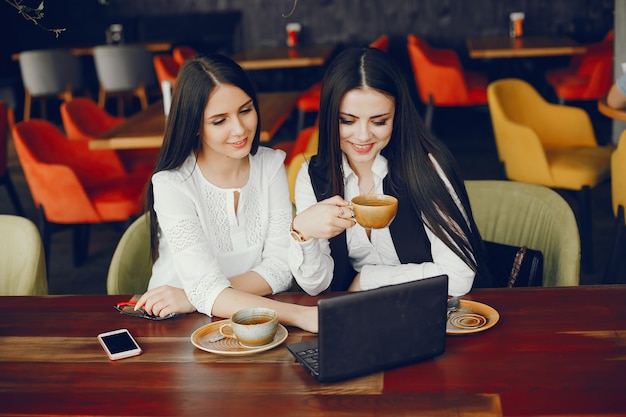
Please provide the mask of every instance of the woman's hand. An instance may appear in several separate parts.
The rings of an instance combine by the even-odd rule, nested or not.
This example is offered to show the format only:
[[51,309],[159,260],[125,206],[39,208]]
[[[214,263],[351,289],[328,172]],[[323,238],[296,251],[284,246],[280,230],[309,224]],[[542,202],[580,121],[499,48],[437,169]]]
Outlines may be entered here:
[[350,203],[339,196],[333,196],[333,197],[323,200],[315,204],[296,216],[293,221],[293,228],[301,233],[306,240],[313,238],[329,239],[339,234],[348,228],[354,226],[355,222],[353,213],[350,207]]
[[186,294],[183,289],[165,285],[150,290],[142,295],[136,304],[135,309],[144,309],[147,313],[162,317],[166,316],[173,313],[188,313],[196,311],[195,307],[191,304]]

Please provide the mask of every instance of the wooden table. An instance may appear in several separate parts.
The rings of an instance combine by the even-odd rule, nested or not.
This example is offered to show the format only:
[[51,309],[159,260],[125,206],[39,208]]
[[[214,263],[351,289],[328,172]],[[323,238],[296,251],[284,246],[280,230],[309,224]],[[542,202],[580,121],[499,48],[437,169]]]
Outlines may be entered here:
[[570,38],[557,36],[531,36],[519,38],[512,38],[508,36],[496,36],[498,37],[475,38],[469,38],[466,42],[470,58],[514,58],[567,55],[582,54],[586,52],[586,47],[579,44]]
[[[446,352],[435,359],[339,383],[319,384],[296,362],[283,345],[251,356],[221,356],[196,349],[189,340],[193,331],[213,320],[197,312],[171,320],[156,322],[121,315],[112,308],[115,303],[127,300],[130,296],[88,296],[0,297],[0,415],[186,416],[190,415],[235,416],[394,416],[407,415],[448,416],[607,416],[626,415],[626,285],[595,286],[475,290],[464,298],[486,303],[500,312],[500,320],[493,328],[477,334],[447,337]],[[142,355],[110,363],[96,340],[97,333],[127,327],[145,351]],[[301,293],[283,293],[274,298],[311,306],[318,299]],[[286,344],[302,340],[311,334],[290,327]]]
[[626,109],[618,109],[611,107],[607,104],[607,100],[604,96],[603,98],[599,99],[597,105],[599,112],[606,116],[615,120],[626,121]]
[[[144,110],[133,115],[120,124],[104,133],[89,142],[89,149],[118,149],[157,148],[162,145],[165,123],[165,119],[162,101],[157,101]],[[293,109],[300,92],[278,92],[276,93],[261,93],[257,95],[261,117],[261,125],[260,142],[269,142],[276,132],[282,125]]]
[[[148,50],[152,52],[169,52],[172,48],[172,42],[145,42],[141,43],[132,43],[128,45],[138,45],[142,46]],[[79,46],[77,47],[71,47],[65,48],[68,50],[74,55],[81,56],[89,55],[93,55],[94,46]],[[11,55],[13,61],[19,61],[19,53],[16,53]]]
[[334,51],[335,46],[305,46],[293,48],[286,47],[266,48],[248,50],[235,54],[232,58],[243,68],[247,70],[272,69],[302,67],[319,66],[323,65]]

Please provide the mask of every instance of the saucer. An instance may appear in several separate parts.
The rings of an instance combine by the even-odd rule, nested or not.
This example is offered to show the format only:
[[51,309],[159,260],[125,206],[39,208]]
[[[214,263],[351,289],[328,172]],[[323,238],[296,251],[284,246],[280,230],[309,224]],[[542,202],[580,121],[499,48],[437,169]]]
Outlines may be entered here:
[[500,316],[498,312],[490,306],[474,301],[464,300],[460,300],[460,304],[459,309],[450,313],[447,319],[446,328],[446,334],[451,335],[470,334],[484,331],[494,326],[498,321]]
[[195,330],[190,337],[192,344],[199,349],[216,354],[227,355],[246,355],[269,350],[283,343],[288,336],[288,332],[283,325],[278,324],[278,328],[273,340],[269,343],[265,345],[253,347],[249,347],[243,346],[238,340],[231,338],[226,338],[213,342],[208,340],[220,335],[219,328],[226,320],[222,320],[207,324]]

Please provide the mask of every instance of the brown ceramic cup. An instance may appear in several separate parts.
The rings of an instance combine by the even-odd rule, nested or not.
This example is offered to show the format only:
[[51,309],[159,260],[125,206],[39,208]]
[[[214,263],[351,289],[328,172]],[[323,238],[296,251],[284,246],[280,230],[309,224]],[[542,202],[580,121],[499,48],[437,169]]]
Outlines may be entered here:
[[233,314],[228,322],[220,326],[219,332],[225,337],[237,339],[242,346],[247,347],[256,347],[266,345],[272,342],[278,329],[278,316],[277,312],[268,308],[257,307],[253,308],[247,308],[239,311]]
[[392,221],[397,213],[398,201],[395,197],[381,194],[367,194],[354,197],[351,202],[351,206],[356,220],[362,227],[369,229],[377,229],[387,227]]

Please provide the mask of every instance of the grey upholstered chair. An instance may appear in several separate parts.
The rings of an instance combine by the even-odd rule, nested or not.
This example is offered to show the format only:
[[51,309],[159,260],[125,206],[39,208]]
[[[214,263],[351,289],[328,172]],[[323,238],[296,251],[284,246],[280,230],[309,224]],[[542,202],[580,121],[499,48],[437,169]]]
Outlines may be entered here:
[[55,97],[65,101],[70,101],[74,93],[85,88],[80,58],[72,54],[69,50],[61,49],[47,49],[45,50],[35,50],[20,52],[19,57],[19,63],[23,85],[25,90],[24,111],[24,120],[30,120],[32,99],[36,99],[40,102],[42,118],[46,119],[46,99]]
[[148,214],[143,214],[132,223],[127,229],[122,236],[116,247],[109,267],[107,279],[107,293],[112,295],[123,294],[141,294],[147,290],[149,280],[151,276],[152,268],[152,261],[150,251],[150,226]]
[[574,286],[580,283],[580,239],[576,219],[570,206],[557,192],[544,186],[511,181],[476,180],[465,182],[475,220],[483,239],[489,241],[515,246],[523,246],[542,251],[544,259],[543,286]]
[[48,289],[44,250],[38,229],[32,221],[24,217],[12,215],[0,215],[0,295],[48,295]]
[[159,88],[153,64],[153,56],[151,52],[139,45],[102,45],[94,48],[94,58],[99,86],[98,105],[103,108],[108,97],[117,97],[118,116],[124,116],[124,98],[129,97],[138,97],[142,110],[148,107],[149,90]]

